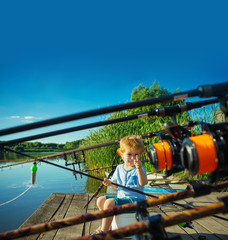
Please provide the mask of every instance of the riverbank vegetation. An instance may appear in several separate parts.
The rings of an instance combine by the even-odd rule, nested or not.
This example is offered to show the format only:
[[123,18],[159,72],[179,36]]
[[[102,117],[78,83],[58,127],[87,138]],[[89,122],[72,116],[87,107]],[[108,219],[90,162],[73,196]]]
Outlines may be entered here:
[[15,151],[20,152],[61,152],[66,150],[78,148],[81,140],[76,140],[78,141],[68,142],[64,143],[66,144],[47,143],[37,142],[27,142],[15,144],[8,147],[9,148]]

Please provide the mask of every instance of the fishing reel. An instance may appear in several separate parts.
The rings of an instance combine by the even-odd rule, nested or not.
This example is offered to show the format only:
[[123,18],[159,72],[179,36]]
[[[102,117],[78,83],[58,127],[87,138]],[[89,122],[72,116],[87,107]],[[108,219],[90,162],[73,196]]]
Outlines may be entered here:
[[148,154],[149,161],[153,166],[155,170],[160,171],[166,169],[166,175],[170,175],[175,172],[181,170],[180,159],[180,153],[179,155],[181,145],[180,145],[178,141],[173,141],[165,140],[167,141],[163,141],[160,143],[156,143],[150,146],[150,148]]
[[180,154],[182,166],[188,170],[191,175],[201,174],[206,173],[211,173],[209,176],[209,181],[213,182],[217,179],[228,175],[228,123],[221,123],[212,125],[204,123],[196,123],[201,125],[202,129],[202,134],[197,136],[188,137],[183,140],[182,146]]
[[228,176],[228,166],[227,162],[228,156],[228,123],[209,124],[196,122],[188,122],[187,127],[191,128],[196,125],[201,125],[202,130],[202,134],[196,136],[192,136],[189,130],[181,126],[168,123],[165,125],[165,129],[168,135],[164,137],[160,143],[156,143],[150,146],[150,149],[148,153],[148,157],[149,161],[157,171],[166,170],[166,177],[176,172],[182,171],[183,169],[187,169],[191,175],[211,173],[208,177],[208,182],[214,182],[216,179]]
[[176,124],[175,124],[168,122],[169,123],[165,123],[165,130],[168,134],[168,135],[161,136],[160,134],[160,138],[161,142],[157,143],[151,145],[148,154],[148,159],[156,171],[166,170],[165,174],[167,175],[165,176],[169,176],[172,174],[183,170],[183,168],[181,164],[180,152],[182,145],[182,139],[187,136],[191,135],[189,131],[183,127]]

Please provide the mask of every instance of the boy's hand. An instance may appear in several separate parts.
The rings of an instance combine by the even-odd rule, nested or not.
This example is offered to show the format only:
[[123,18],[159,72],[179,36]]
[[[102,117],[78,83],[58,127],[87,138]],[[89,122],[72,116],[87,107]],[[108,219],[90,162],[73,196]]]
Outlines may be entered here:
[[109,187],[113,184],[112,183],[108,178],[104,178],[103,184],[108,187]]
[[139,158],[139,155],[136,155],[136,159],[134,160],[134,164],[137,169],[141,168],[142,164]]

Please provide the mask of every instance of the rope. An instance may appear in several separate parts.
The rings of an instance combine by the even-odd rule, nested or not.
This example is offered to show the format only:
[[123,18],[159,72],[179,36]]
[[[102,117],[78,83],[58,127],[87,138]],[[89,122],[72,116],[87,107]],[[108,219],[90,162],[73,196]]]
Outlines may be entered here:
[[29,186],[26,190],[16,197],[4,203],[0,204],[0,207],[14,201],[23,195],[30,189],[31,189],[33,185]]

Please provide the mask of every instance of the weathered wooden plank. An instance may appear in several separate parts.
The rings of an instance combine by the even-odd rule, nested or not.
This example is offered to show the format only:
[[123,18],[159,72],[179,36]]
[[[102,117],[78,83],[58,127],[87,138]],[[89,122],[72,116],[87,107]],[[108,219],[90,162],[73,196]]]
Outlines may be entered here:
[[[224,227],[219,224],[211,217],[208,217],[204,218],[192,221],[193,224],[196,230],[202,234],[200,235],[204,235],[207,236],[207,239],[225,239],[222,232],[220,235],[220,231],[225,229]],[[194,204],[196,207],[204,206],[210,204],[209,200],[207,198],[207,200],[205,199],[207,203],[206,204],[202,202],[198,201],[201,199],[197,198],[193,198]],[[186,200],[181,200],[177,202],[184,205],[186,204],[188,200],[192,202],[192,199],[184,199]],[[179,209],[183,210],[185,210],[180,208],[182,207],[178,207]],[[187,228],[186,228],[187,230],[189,229]]]
[[[78,193],[73,195],[73,198],[69,207],[65,215],[65,218],[76,216],[80,215],[85,213],[85,209],[83,209],[83,207],[85,203],[88,199],[88,194],[82,194]],[[60,240],[73,238],[82,236],[83,230],[83,224],[79,224],[77,225],[76,225],[60,229],[57,232],[54,239],[56,240]]]
[[[151,216],[159,214],[163,215],[162,216],[171,214],[172,213],[176,212],[176,207],[172,204],[165,204],[154,207],[148,208],[149,215]],[[165,229],[165,230],[170,238],[171,237],[179,235],[184,235],[184,239],[189,240],[195,239],[191,237],[186,233],[186,231],[178,226],[173,226]],[[152,194],[158,196],[163,194]]]
[[[73,198],[73,195],[71,194],[60,194],[56,193],[56,197],[61,197],[63,196],[64,198],[61,205],[56,213],[49,221],[54,221],[65,218],[68,208],[69,208]],[[58,230],[52,230],[47,232],[41,233],[38,239],[46,240],[50,240],[54,239],[56,234]]]
[[[188,234],[194,239],[198,239],[198,233],[196,232],[200,232],[204,234],[200,234],[208,237],[207,238],[207,239],[216,240],[220,239],[217,235],[213,235],[208,229],[203,226],[198,224],[198,222],[194,221],[192,221],[194,228],[195,226],[196,231],[193,229],[189,228],[185,228],[179,227]],[[172,204],[174,207],[167,210],[165,210],[167,214],[173,214],[177,212],[180,212],[186,210],[186,209],[180,206],[177,206]],[[186,201],[185,200],[181,200],[176,202],[184,205],[186,205]],[[173,227],[167,228],[167,232],[169,228],[173,232],[174,226],[171,226]],[[195,197],[194,200],[196,201]],[[170,204],[166,204],[169,205],[171,205]],[[181,233],[180,235],[182,235]]]
[[[56,194],[54,193],[49,196],[49,197],[30,217],[19,227],[21,228],[26,227],[38,224],[47,222],[55,215],[63,201],[65,195],[63,194],[60,196],[56,196]],[[18,238],[21,240],[33,240],[37,239],[40,234],[37,234],[33,235],[26,237]]]
[[[187,240],[197,239],[196,237],[195,239],[193,235],[192,237],[192,232],[191,230],[189,231],[183,228],[178,226],[179,225],[174,225],[174,226],[166,228],[165,229],[169,237],[173,237],[178,235],[183,236],[184,236],[184,239]],[[160,207],[162,210],[161,214],[162,216],[167,215],[173,214],[179,211],[181,211],[176,208],[176,206],[172,204],[162,204],[164,205],[160,205]]]
[[[195,221],[194,222],[195,228],[202,234],[208,238],[206,239],[227,239],[228,229],[227,231],[228,223],[228,222],[221,219],[219,219],[212,217],[209,217]],[[197,198],[190,198],[180,201],[177,202],[184,205],[188,204],[194,207],[198,207],[207,205],[218,201],[216,197],[220,197],[227,196],[228,194],[226,193],[212,193],[212,194]],[[197,238],[198,234],[191,233],[191,229],[183,229],[190,234],[195,238]],[[224,218],[228,218],[227,216],[228,214],[222,215],[224,214],[216,214]],[[170,209],[165,209],[166,213],[171,214],[172,214],[172,210],[171,212]],[[186,210],[179,207],[180,211]],[[208,223],[208,219],[210,219],[209,221]]]
[[[94,232],[95,232],[96,229],[101,225],[102,221],[101,219],[98,220],[90,222],[84,224],[84,228],[85,230],[84,235],[88,235]],[[88,206],[87,211],[87,213],[91,213],[97,211],[99,211],[98,206],[97,208],[96,204],[98,197],[105,195],[103,194],[98,194],[98,196],[93,199]],[[93,194],[89,194],[89,199],[90,199]]]
[[[223,193],[218,192],[220,193],[215,192],[217,193],[212,193],[208,195],[197,198],[190,198],[185,200],[185,202],[191,206],[196,207],[204,206],[210,204],[211,204],[218,201],[218,197],[219,198],[223,197],[228,196],[228,195],[227,191],[226,193],[221,192]],[[228,229],[228,218],[228,214],[217,214],[215,215],[221,217],[221,219],[217,218],[215,218],[217,224],[221,224],[223,227]],[[223,218],[227,220],[222,220]],[[212,218],[214,218],[213,216]]]

